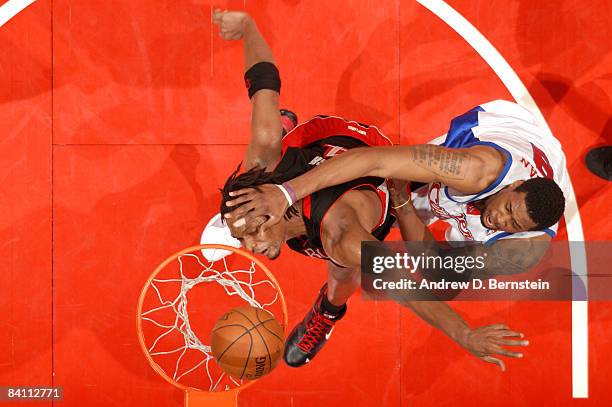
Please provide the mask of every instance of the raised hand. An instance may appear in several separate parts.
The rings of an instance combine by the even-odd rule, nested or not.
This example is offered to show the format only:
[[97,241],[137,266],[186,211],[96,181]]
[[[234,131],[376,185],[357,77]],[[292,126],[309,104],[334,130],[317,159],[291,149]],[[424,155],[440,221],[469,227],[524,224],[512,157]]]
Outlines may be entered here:
[[218,25],[220,29],[219,34],[223,39],[230,40],[237,40],[242,38],[244,34],[244,25],[250,18],[248,14],[244,12],[234,11],[222,11],[218,9],[213,12],[213,22]]

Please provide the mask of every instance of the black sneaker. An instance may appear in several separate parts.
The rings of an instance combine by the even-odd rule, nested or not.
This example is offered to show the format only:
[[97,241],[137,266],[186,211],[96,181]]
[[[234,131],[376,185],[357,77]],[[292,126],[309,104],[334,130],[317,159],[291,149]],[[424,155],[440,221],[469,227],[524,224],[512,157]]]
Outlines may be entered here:
[[297,126],[298,120],[297,116],[294,112],[284,109],[280,109],[281,119],[283,130],[282,135],[283,137]]
[[611,181],[612,179],[612,146],[603,146],[590,150],[585,159],[587,168],[593,173],[606,180]]
[[302,322],[295,327],[290,334],[287,339],[284,352],[284,360],[290,366],[295,367],[299,367],[311,361],[325,344],[331,335],[336,322],[342,318],[346,312],[346,305],[343,306],[339,314],[329,314],[322,309],[322,302],[323,296],[327,295],[327,283],[321,289],[315,303]]

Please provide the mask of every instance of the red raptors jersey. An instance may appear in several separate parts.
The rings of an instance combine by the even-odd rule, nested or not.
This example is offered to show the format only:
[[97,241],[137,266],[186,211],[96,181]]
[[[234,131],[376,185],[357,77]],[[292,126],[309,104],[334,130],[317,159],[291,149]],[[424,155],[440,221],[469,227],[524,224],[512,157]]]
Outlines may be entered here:
[[[379,145],[392,145],[376,128],[335,117],[318,116],[298,126],[286,135],[283,141],[283,155],[275,171],[283,175],[282,179],[289,180],[306,172],[325,161],[352,148]],[[307,231],[305,235],[287,241],[287,245],[295,251],[308,256],[331,260],[322,247],[321,235],[324,216],[337,200],[349,190],[370,190],[377,193],[381,201],[382,208],[378,224],[371,232],[375,238],[382,240],[387,236],[395,219],[390,212],[390,203],[384,179],[376,177],[364,177],[316,192],[302,200],[302,215]]]

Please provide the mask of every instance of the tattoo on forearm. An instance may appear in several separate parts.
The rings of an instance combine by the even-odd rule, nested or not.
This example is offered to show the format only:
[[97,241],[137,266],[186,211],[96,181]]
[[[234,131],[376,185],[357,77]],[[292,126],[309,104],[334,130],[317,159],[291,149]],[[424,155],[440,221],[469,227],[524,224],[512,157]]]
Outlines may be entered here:
[[418,166],[432,171],[438,175],[456,179],[464,179],[465,177],[470,157],[463,152],[446,149],[431,145],[418,145],[413,148],[411,152],[411,157]]

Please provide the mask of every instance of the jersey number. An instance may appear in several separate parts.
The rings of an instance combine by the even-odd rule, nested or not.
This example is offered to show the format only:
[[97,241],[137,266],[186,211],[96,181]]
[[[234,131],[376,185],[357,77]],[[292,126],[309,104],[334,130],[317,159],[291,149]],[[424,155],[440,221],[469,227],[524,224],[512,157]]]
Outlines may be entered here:
[[547,157],[542,150],[531,144],[533,152],[533,158],[536,168],[544,177],[549,179],[553,179],[553,170]]

